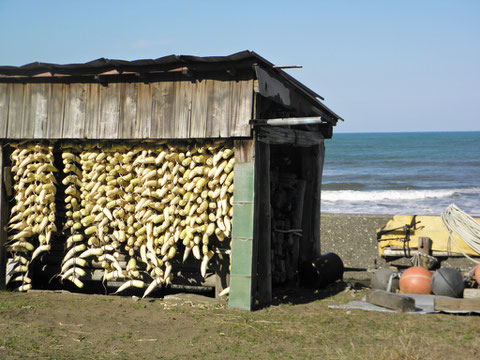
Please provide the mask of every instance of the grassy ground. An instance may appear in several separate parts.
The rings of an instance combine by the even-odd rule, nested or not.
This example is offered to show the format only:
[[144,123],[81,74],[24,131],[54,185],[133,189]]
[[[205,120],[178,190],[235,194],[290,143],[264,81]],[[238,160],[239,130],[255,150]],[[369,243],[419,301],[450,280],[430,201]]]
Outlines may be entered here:
[[124,297],[45,292],[15,293],[0,291],[0,359],[36,358],[63,359],[134,359],[307,359],[480,359],[480,329],[478,316],[389,314],[353,310],[329,309],[327,305],[344,303],[364,296],[363,290],[356,291],[337,285],[328,292],[285,291],[279,294],[273,306],[252,313],[228,309],[225,302],[201,301],[187,297],[178,297],[167,301],[161,299],[136,301],[130,297]]

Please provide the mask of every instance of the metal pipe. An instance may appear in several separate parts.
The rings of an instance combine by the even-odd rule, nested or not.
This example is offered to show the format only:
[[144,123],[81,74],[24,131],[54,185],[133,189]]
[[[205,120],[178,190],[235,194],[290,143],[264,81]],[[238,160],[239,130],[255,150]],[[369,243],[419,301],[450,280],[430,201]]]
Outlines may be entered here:
[[299,125],[318,124],[322,123],[322,118],[318,116],[319,117],[309,117],[287,118],[279,118],[265,120],[267,125],[276,126],[280,126]]
[[274,65],[273,68],[282,69],[292,69],[303,68],[303,66],[299,65]]

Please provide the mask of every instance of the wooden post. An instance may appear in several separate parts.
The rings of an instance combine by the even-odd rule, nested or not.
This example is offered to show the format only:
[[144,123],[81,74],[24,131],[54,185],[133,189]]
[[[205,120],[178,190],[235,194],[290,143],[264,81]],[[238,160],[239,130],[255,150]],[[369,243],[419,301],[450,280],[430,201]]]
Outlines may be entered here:
[[451,298],[434,298],[434,311],[471,311],[480,312],[480,299],[478,298],[463,299]]
[[[292,229],[302,229],[302,224],[304,205],[306,181],[302,180],[297,180],[295,185],[296,190],[294,195],[295,199],[294,202],[295,206],[292,210],[293,215],[292,218]],[[295,237],[293,253],[292,266],[295,272],[297,271],[299,263],[300,244],[302,236],[291,235]]]
[[234,201],[233,218],[232,239],[231,248],[231,265],[230,284],[229,307],[240,309],[249,310],[253,309],[256,286],[257,258],[257,245],[254,239],[254,190],[255,178],[254,157],[255,151],[254,140],[235,140],[235,147]]
[[314,181],[316,170],[315,172],[312,166],[312,148],[303,148],[300,150],[302,163],[301,167],[302,175],[302,179],[306,181],[302,224],[302,238],[300,239],[299,250],[299,262],[301,263],[313,260],[312,251],[313,235],[312,222],[314,202]]
[[320,212],[321,182],[323,169],[324,155],[324,144],[322,141],[320,144],[306,148],[302,148],[301,152],[302,158],[302,177],[306,182],[303,216],[302,226],[303,234],[300,244],[300,250],[299,259],[300,263],[306,261],[310,261],[319,256],[321,252],[320,239]]
[[8,205],[3,178],[4,178],[4,145],[0,145],[0,290],[4,290],[6,287],[6,258],[7,254],[6,251],[5,246],[7,239],[6,227],[8,215]]
[[271,216],[270,193],[270,145],[256,140],[255,151],[255,180],[254,235],[254,241],[258,246],[258,252],[257,269],[258,277],[257,281],[258,293],[258,298],[260,305],[265,305],[271,303],[272,299],[271,241]]
[[399,295],[383,291],[377,290],[372,290],[367,293],[366,298],[366,302],[382,307],[402,312],[415,312],[415,300],[411,297],[403,295]]
[[[431,255],[432,241],[433,240],[428,237],[419,237],[418,240],[418,251],[426,255]],[[419,265],[424,268],[429,269],[432,267],[431,261],[428,257],[424,256],[420,256],[419,259]]]
[[321,224],[320,225],[321,205],[321,188],[324,160],[325,151],[324,142],[314,147],[314,163],[316,167],[314,182],[314,193],[313,214],[312,218],[313,224],[313,253],[315,257],[320,256],[321,252],[320,234],[320,230]]

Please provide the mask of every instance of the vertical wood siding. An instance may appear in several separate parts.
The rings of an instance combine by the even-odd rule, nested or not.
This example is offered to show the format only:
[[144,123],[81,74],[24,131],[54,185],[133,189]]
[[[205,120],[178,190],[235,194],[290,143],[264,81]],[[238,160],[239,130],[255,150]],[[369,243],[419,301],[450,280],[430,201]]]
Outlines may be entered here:
[[250,136],[249,121],[252,117],[253,80],[235,81],[204,80],[195,82],[185,81],[158,82],[149,84],[139,83],[112,83],[107,86],[92,83],[54,84],[0,84],[0,139],[132,139],[246,137]]
[[9,113],[9,102],[11,87],[13,85],[7,84],[0,84],[0,137],[4,139],[7,135],[7,128]]

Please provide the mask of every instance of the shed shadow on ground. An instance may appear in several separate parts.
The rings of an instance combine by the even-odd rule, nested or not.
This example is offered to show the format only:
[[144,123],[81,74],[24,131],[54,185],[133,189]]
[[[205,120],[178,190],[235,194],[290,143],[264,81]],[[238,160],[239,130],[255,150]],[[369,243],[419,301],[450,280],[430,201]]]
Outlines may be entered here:
[[332,297],[344,291],[353,289],[354,290],[364,289],[366,286],[360,283],[354,282],[346,282],[341,280],[330,284],[321,289],[317,289],[302,287],[287,286],[274,288],[272,301],[271,305],[291,304],[294,305],[307,304],[316,301]]

